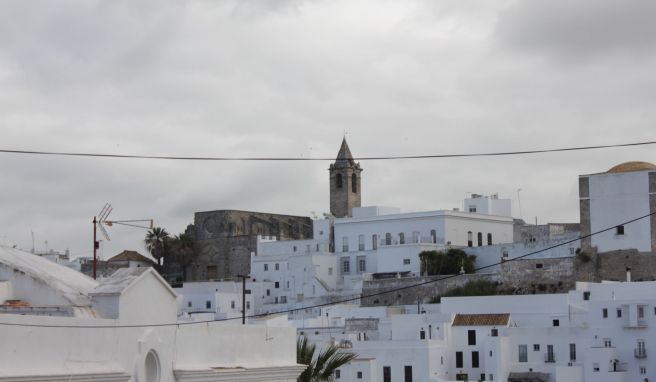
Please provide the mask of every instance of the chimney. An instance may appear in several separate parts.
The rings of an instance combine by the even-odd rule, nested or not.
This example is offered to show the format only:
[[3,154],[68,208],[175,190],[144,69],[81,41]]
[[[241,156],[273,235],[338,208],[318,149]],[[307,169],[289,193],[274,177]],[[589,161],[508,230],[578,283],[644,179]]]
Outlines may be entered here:
[[626,282],[631,282],[631,269],[630,267],[626,267]]

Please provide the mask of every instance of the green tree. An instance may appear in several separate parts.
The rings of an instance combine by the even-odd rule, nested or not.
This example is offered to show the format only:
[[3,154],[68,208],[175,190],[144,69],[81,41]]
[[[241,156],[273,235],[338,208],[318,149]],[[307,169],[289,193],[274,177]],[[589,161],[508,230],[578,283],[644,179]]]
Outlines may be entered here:
[[462,267],[466,273],[473,273],[475,270],[475,255],[467,255],[463,250],[451,248],[446,253],[435,251],[424,251],[419,254],[422,274],[437,275],[458,274]]
[[[187,267],[192,263],[194,252],[194,240],[190,234],[183,232],[169,240],[168,244],[169,252],[169,256],[173,257],[175,262],[179,265],[182,271],[182,281],[186,281],[186,273]],[[164,259],[167,261],[168,257]]]
[[297,339],[297,364],[308,365],[298,378],[297,382],[328,382],[333,381],[335,370],[355,359],[358,355],[348,352],[341,352],[339,348],[332,344],[322,351],[315,357],[316,346],[308,341],[307,337],[302,336]]
[[170,238],[169,234],[164,228],[158,227],[154,227],[147,232],[144,242],[146,248],[151,255],[156,259],[159,266],[161,266],[161,259],[165,256],[168,242]]

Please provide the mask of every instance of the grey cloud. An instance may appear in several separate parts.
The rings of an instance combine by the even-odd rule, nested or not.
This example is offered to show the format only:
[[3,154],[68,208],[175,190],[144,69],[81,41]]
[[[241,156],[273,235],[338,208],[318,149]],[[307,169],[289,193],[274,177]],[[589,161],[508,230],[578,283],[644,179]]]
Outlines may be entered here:
[[656,24],[652,21],[656,11],[656,3],[648,0],[586,0],[578,1],[557,0],[553,1],[519,1],[500,14],[496,33],[503,44],[523,51],[535,53],[543,52],[572,63],[578,58],[588,58],[592,59],[607,55],[652,55],[656,46]]

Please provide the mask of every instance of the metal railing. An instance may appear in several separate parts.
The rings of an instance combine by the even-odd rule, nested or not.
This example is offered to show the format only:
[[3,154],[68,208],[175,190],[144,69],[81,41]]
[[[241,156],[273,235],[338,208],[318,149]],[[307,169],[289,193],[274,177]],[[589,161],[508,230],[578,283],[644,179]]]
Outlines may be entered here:
[[634,354],[635,358],[643,359],[647,357],[646,350],[645,348],[638,348],[634,349]]

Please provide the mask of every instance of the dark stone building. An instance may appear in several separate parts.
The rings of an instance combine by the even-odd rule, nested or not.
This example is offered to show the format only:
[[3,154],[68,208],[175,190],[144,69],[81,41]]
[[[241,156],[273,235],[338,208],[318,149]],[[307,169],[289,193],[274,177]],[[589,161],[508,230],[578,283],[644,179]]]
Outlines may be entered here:
[[187,281],[217,280],[234,278],[238,275],[250,273],[250,254],[256,251],[257,235],[268,236],[274,236],[281,240],[293,240],[308,239],[312,237],[312,220],[308,217],[304,217],[234,210],[219,210],[195,213],[193,229],[195,241],[194,255],[191,263],[187,268]]
[[361,174],[362,170],[359,163],[355,162],[347,143],[344,138],[335,162],[331,164],[329,169],[330,177],[330,212],[335,218],[352,217],[352,208],[361,206]]

